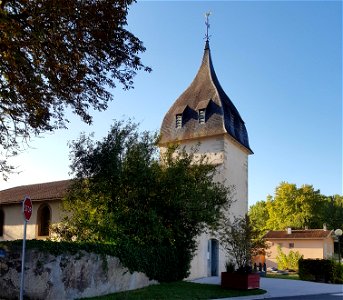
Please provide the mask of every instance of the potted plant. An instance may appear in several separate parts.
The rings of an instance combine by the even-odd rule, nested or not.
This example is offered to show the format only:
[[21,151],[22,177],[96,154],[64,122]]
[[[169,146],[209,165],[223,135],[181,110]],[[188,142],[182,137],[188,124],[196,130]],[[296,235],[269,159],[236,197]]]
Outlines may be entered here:
[[229,218],[223,219],[218,232],[220,242],[225,251],[227,252],[228,260],[226,264],[226,272],[221,272],[221,285],[223,288],[234,289],[250,289],[259,288],[260,284],[260,277],[259,273],[253,271],[251,265],[252,257],[257,250],[265,247],[264,241],[257,239],[257,235],[254,231],[249,221],[249,217],[247,215],[240,218],[234,218],[232,222]]

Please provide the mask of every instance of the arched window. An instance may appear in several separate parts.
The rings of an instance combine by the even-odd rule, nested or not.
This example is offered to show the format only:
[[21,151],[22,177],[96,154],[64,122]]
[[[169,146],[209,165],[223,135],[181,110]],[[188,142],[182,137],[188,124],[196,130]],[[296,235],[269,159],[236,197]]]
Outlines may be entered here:
[[38,236],[49,236],[49,228],[51,221],[51,211],[49,205],[45,204],[42,204],[38,209],[37,216],[38,232]]
[[0,209],[0,237],[3,236],[4,230],[4,213],[2,209]]

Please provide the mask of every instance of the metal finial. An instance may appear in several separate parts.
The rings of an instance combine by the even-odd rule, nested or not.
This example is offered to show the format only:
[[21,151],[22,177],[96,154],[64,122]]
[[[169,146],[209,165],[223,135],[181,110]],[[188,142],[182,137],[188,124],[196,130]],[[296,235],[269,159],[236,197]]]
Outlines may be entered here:
[[205,15],[206,20],[205,21],[206,29],[206,33],[205,37],[206,41],[210,41],[209,40],[210,37],[208,32],[209,32],[210,25],[209,22],[209,17],[211,14],[210,10],[209,12],[206,12]]

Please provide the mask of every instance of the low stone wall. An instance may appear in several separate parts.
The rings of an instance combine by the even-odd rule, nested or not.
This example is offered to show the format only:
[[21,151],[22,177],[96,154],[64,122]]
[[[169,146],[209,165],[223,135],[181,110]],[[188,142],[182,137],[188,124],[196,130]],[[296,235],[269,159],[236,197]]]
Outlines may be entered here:
[[[103,295],[116,292],[141,288],[157,282],[150,281],[145,274],[136,272],[131,274],[127,269],[122,266],[118,258],[109,256],[99,256],[99,255],[82,251],[74,255],[65,254],[57,256],[40,252],[36,250],[28,250],[26,254],[24,290],[25,299],[60,300]],[[0,299],[19,299],[21,267],[21,253],[15,252],[11,252],[4,258],[0,258]]]

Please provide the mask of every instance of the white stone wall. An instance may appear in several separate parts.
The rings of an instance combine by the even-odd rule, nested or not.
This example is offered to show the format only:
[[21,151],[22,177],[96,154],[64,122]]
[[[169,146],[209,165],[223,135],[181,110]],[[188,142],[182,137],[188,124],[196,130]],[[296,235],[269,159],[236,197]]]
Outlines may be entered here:
[[[228,134],[207,138],[203,138],[200,140],[192,140],[182,141],[180,148],[184,147],[188,152],[191,148],[198,147],[198,155],[206,154],[208,158],[209,163],[217,164],[219,172],[215,179],[218,181],[223,183],[228,186],[234,186],[235,188],[234,198],[235,202],[232,208],[232,212],[236,215],[244,215],[248,210],[248,151],[239,144],[233,139]],[[164,153],[165,149],[161,147],[161,153]]]
[[248,153],[246,149],[245,149],[229,136],[225,134],[224,139],[224,163],[222,171],[222,175],[226,182],[230,185],[234,185],[235,189],[234,203],[231,208],[231,214],[238,216],[242,216],[246,214],[248,210]]
[[[105,255],[104,259],[99,255],[89,253],[82,251],[75,255],[65,254],[57,256],[40,252],[36,250],[28,250],[26,257],[25,270],[24,293],[29,299],[43,300],[66,300],[84,297],[91,297],[140,288],[157,283],[156,281],[150,281],[145,274],[135,272],[131,274],[128,270],[122,266],[118,258]],[[20,283],[21,256],[20,253],[10,252],[5,259],[1,257],[0,299],[19,299]]]
[[199,237],[198,238],[198,248],[196,254],[193,259],[191,263],[190,274],[188,278],[186,279],[192,279],[204,277],[207,277],[208,269],[207,263],[208,259],[208,250],[207,252],[209,235],[204,233]]

